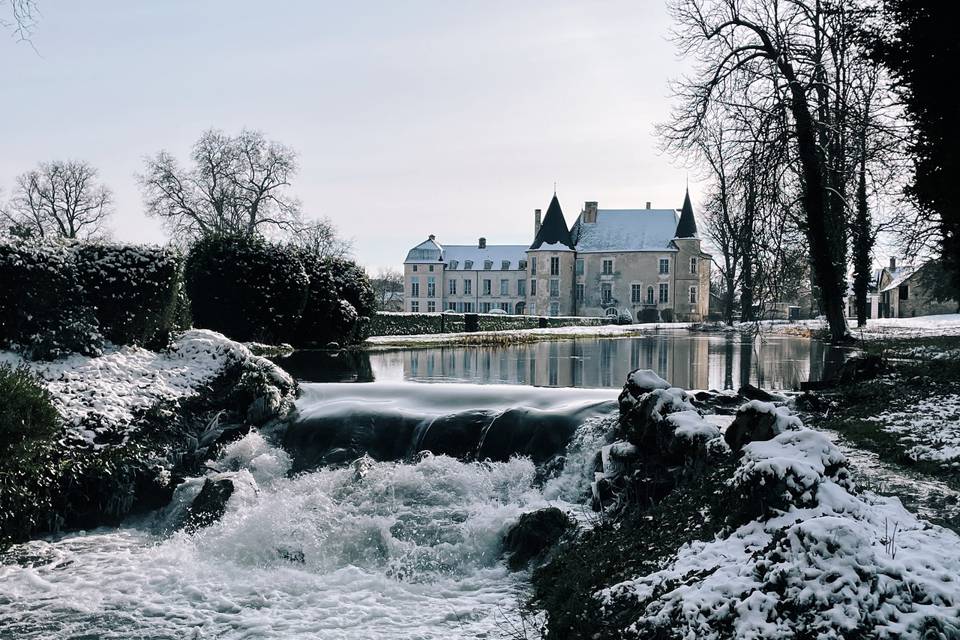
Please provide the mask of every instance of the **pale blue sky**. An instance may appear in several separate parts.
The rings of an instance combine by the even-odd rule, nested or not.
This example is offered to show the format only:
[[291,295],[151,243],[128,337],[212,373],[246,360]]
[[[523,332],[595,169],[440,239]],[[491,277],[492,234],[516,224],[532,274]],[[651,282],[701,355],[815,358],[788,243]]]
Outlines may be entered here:
[[161,242],[166,238],[158,221],[146,219],[134,176],[146,155],[165,148],[184,159],[197,135],[212,125],[234,133],[246,125],[297,149],[302,169],[294,188],[309,216],[330,216],[345,235],[354,239],[356,257],[368,267],[399,266],[407,249],[433,232],[442,243],[466,243],[484,234],[490,242],[522,243],[531,241],[533,208],[546,208],[555,182],[569,222],[586,200],[598,200],[601,208],[681,206],[686,171],[658,152],[653,126],[668,116],[670,79],[685,70],[667,37],[670,25],[663,1],[351,2],[212,0],[38,0],[42,13],[34,48],[0,39],[0,185],[8,194],[15,176],[43,159],[76,158],[91,161],[116,193],[117,213],[111,224],[118,240]]

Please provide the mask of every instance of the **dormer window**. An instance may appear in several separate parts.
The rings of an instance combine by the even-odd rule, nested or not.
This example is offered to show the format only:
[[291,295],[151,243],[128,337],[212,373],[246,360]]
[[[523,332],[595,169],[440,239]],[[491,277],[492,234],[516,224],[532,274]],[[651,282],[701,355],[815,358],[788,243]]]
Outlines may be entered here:
[[518,269],[525,270],[527,267],[527,262],[525,259],[521,259],[518,263]]
[[464,264],[464,269],[467,270],[472,270],[473,268],[473,261],[471,260],[466,260]]
[[452,270],[456,270],[458,266],[458,261],[456,260],[451,260],[449,268]]
[[509,260],[505,260],[501,261],[501,270],[509,270],[510,262]]
[[493,261],[491,260],[485,260],[484,263],[484,270],[491,270],[493,265]]

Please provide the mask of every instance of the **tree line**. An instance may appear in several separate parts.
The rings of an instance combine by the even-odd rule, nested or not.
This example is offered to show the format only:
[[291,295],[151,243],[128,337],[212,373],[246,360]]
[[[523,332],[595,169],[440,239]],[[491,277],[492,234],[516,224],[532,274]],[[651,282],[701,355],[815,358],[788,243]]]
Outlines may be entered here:
[[[147,216],[159,218],[176,243],[183,244],[213,236],[261,236],[287,240],[322,257],[340,258],[350,254],[351,244],[339,236],[330,218],[304,219],[300,202],[292,192],[292,182],[298,171],[296,153],[289,147],[269,139],[261,131],[245,130],[234,136],[213,128],[204,132],[193,146],[187,163],[181,163],[172,153],[161,151],[146,160],[144,170],[137,175]],[[100,180],[98,170],[88,162],[77,160],[58,160],[42,163],[17,177],[8,199],[0,204],[0,218],[3,234],[20,239],[102,240],[109,236],[109,219],[116,213],[113,191]]]
[[949,7],[910,0],[894,0],[882,5],[864,0],[672,0],[670,10],[675,23],[673,38],[682,56],[694,59],[694,73],[674,84],[675,106],[670,120],[658,128],[665,149],[702,167],[709,181],[704,211],[707,234],[717,248],[718,285],[725,320],[754,318],[766,303],[794,300],[809,292],[828,322],[833,341],[849,340],[844,301],[851,272],[859,326],[865,323],[876,241],[881,234],[892,234],[909,254],[935,256],[952,275],[951,285],[938,293],[956,300],[960,285],[956,196],[955,158],[948,158],[957,141],[958,116],[946,94],[956,41],[947,32]]

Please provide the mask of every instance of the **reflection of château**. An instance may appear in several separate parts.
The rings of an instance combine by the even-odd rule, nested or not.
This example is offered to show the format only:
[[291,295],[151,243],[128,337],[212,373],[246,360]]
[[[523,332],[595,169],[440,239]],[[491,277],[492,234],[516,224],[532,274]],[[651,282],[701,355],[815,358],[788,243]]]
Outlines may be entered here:
[[409,251],[404,264],[406,312],[439,312],[445,310],[486,313],[495,310],[519,314],[604,316],[628,316],[633,320],[699,321],[707,318],[711,256],[703,252],[688,192],[681,210],[652,208],[620,210],[598,209],[597,202],[587,202],[572,228],[568,228],[555,193],[543,218],[539,209],[535,210],[535,237],[531,245],[488,245],[483,237],[477,245],[440,245],[433,235]]
[[725,336],[697,335],[674,339],[668,333],[627,339],[583,339],[512,345],[503,347],[448,347],[394,352],[376,356],[383,361],[373,367],[402,367],[402,379],[418,381],[453,381],[619,389],[629,371],[638,368],[652,369],[674,385],[690,389],[736,389],[747,383],[773,388],[798,388],[801,382],[821,377],[824,358],[824,346],[816,341],[794,338],[770,339],[757,353],[752,339],[730,334]]

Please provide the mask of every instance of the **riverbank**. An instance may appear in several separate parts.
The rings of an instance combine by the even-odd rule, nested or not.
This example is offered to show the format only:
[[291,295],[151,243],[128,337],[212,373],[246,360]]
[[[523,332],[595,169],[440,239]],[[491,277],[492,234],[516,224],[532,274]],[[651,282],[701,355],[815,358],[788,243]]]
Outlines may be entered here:
[[0,366],[27,373],[46,396],[60,422],[51,435],[36,439],[29,434],[3,441],[0,462],[0,544],[64,530],[116,523],[127,515],[165,505],[184,476],[197,473],[208,455],[252,428],[282,418],[292,409],[296,385],[286,373],[265,358],[255,356],[244,346],[212,331],[192,330],[181,333],[165,350],[153,351],[139,347],[108,348],[99,356],[74,355],[55,361],[31,362],[12,352],[0,352]]
[[935,337],[894,338],[868,343],[866,353],[882,358],[885,364],[881,374],[871,379],[859,380],[819,394],[823,402],[810,416],[821,426],[835,431],[851,444],[876,453],[881,459],[942,480],[956,489],[960,489],[960,335]]
[[629,384],[621,396],[620,429],[599,460],[594,495],[606,508],[589,528],[561,543],[546,563],[533,572],[534,594],[531,605],[546,610],[548,638],[629,638],[666,637],[731,638],[858,637],[960,637],[960,587],[954,577],[960,566],[960,538],[954,531],[928,523],[905,509],[899,500],[856,486],[848,460],[824,433],[805,426],[783,403],[743,403],[735,418],[710,415],[718,398],[677,390],[631,389]]
[[[850,326],[851,334],[857,339],[863,341],[875,341],[892,339],[949,336],[960,336],[960,313],[904,318],[886,318],[868,319],[865,327],[857,327],[854,320]],[[735,330],[746,332],[758,332],[762,335],[792,335],[808,337],[824,337],[827,333],[827,323],[822,319],[792,321],[775,320],[735,323],[732,328],[721,324],[712,325],[700,325],[700,329]]]
[[461,332],[457,333],[379,336],[370,337],[361,345],[368,350],[379,350],[462,345],[487,346],[526,343],[544,341],[599,337],[634,337],[662,331],[685,330],[691,327],[693,323],[650,323],[648,324],[585,326],[577,326],[499,331]]

